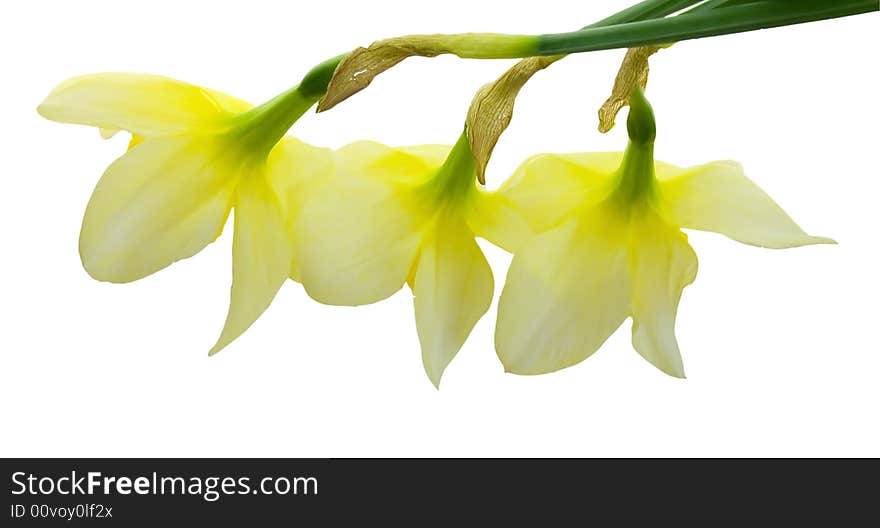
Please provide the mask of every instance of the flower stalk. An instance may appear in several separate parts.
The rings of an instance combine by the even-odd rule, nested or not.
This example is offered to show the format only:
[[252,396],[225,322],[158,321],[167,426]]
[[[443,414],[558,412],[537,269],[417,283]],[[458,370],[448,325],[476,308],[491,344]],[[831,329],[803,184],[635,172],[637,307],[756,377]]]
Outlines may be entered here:
[[[462,58],[489,59],[546,56],[651,45],[751,31],[836,18],[877,11],[880,7],[875,0],[846,0],[838,2],[827,2],[823,0],[769,0],[743,3],[732,1],[706,3],[711,9],[698,6],[680,15],[606,25],[608,19],[581,30],[564,33],[533,35],[517,35],[486,33],[411,35],[378,41],[365,48],[357,48],[341,62],[329,83],[327,94],[320,100],[318,111],[325,111],[366,87],[376,76],[411,56],[432,57],[443,54],[453,54]],[[635,12],[640,15],[663,13],[665,8],[682,8],[694,2],[658,2]],[[611,21],[618,21],[627,11],[623,10]]]
[[880,8],[877,2],[870,0],[852,0],[837,2],[814,0],[775,1],[771,0],[727,7],[711,11],[694,11],[677,16],[659,19],[634,22],[605,27],[586,29],[574,32],[542,35],[536,37],[535,55],[549,55],[641,46],[731,34],[844,17],[876,11]]

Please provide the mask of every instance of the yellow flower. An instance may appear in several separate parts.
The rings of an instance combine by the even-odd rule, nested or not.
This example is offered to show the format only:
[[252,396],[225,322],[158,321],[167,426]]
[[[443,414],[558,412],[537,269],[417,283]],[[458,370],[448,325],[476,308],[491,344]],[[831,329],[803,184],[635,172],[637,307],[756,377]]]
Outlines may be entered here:
[[302,283],[314,300],[333,305],[363,305],[387,298],[408,282],[414,294],[415,314],[424,367],[431,381],[438,387],[443,371],[466,340],[472,328],[489,307],[493,293],[493,274],[474,236],[491,237],[501,245],[520,236],[513,230],[527,227],[499,198],[477,187],[471,154],[464,133],[454,147],[431,145],[395,149],[371,142],[358,142],[337,151],[336,177],[306,204],[294,235]]
[[211,353],[216,353],[245,331],[266,309],[291,271],[292,259],[290,232],[305,188],[323,180],[332,165],[332,153],[283,136],[287,130],[317,99],[304,96],[295,88],[258,107],[214,91],[160,76],[106,73],[72,78],[54,89],[37,110],[49,120],[97,126],[106,135],[121,129],[133,133],[132,148],[108,167],[95,189],[85,212],[80,237],[80,253],[85,270],[97,280],[121,283],[137,280],[195,254],[219,236],[231,209],[235,207],[231,301],[225,326]]
[[810,244],[833,243],[831,239],[808,236],[770,197],[743,175],[740,164],[722,161],[685,169],[653,161],[654,122],[652,111],[640,90],[635,91],[627,124],[631,140],[625,153],[539,155],[527,160],[498,192],[515,204],[537,234],[518,244],[500,300],[495,340],[497,352],[507,371],[520,374],[541,374],[571,366],[590,356],[630,315],[633,319],[632,342],[637,352],[664,373],[685,377],[674,329],[676,311],[683,288],[696,278],[697,258],[680,228],[718,232],[742,243],[771,248],[786,248]]

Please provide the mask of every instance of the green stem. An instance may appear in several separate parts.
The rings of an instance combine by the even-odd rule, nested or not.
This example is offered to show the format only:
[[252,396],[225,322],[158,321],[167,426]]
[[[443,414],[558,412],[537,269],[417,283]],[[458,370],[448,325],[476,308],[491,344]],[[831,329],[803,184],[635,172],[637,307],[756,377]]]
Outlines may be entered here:
[[[641,2],[607,17],[584,28],[599,27],[628,22],[647,20],[655,18],[661,18],[704,1],[702,0],[645,0]],[[304,77],[299,86],[300,92],[303,96],[319,98],[323,96],[337,66],[349,53],[345,53],[324,61],[311,69]]]
[[237,120],[242,125],[233,127],[232,132],[236,136],[237,144],[245,146],[248,151],[264,157],[286,133],[292,125],[316,103],[318,98],[314,97],[306,97],[301,93],[299,84],[268,101],[238,116]]
[[535,55],[551,55],[657,44],[764,29],[866,13],[878,10],[878,2],[874,0],[853,0],[838,2],[830,2],[823,0],[795,0],[784,2],[776,0],[737,5],[710,10],[697,10],[677,16],[659,19],[626,23],[605,27],[598,27],[567,33],[540,35],[537,39]]
[[707,0],[701,4],[686,11],[683,14],[691,13],[724,7],[729,7],[735,5],[754,3],[761,0]]
[[323,96],[337,66],[349,53],[345,53],[327,60],[315,66],[305,75],[300,83],[299,88],[302,95],[306,97],[318,99]]
[[[486,34],[442,35],[449,40],[450,47],[438,53],[453,53],[463,58],[520,58],[532,56],[560,55],[608,49],[626,48],[736,33],[867,13],[878,10],[878,0],[847,0],[836,2],[817,0],[646,0],[577,31],[566,33],[538,35],[496,35],[498,41],[494,47],[490,41],[486,42]],[[316,101],[324,95],[338,65],[348,54],[342,54],[316,66],[305,76],[297,89],[303,98]],[[687,8],[688,10],[676,16],[667,16]],[[528,43],[524,47],[516,43]]]
[[306,74],[298,85],[282,93],[270,100],[248,111],[239,118],[246,125],[235,130],[239,143],[248,145],[252,151],[267,155],[270,150],[286,133],[293,124],[313,106],[323,95],[336,67],[347,54],[343,54],[327,60],[315,66]]
[[630,96],[629,101],[630,110],[627,121],[627,130],[630,141],[639,144],[646,144],[654,142],[656,135],[656,125],[652,107],[646,98],[641,88],[637,86]]
[[617,180],[615,189],[610,198],[627,209],[634,203],[643,198],[649,198],[655,194],[655,172],[653,154],[653,149],[656,132],[656,126],[652,108],[640,88],[635,88],[630,97],[630,110],[627,121],[629,140],[622,162],[616,173]]
[[448,197],[465,195],[473,189],[476,174],[474,158],[467,137],[466,131],[463,131],[448,155],[444,163],[438,171],[437,176],[428,184],[434,187],[438,186],[442,189],[435,195]]
[[641,2],[585,27],[581,29],[587,29],[595,27],[600,27],[642,20],[647,20],[664,17],[703,1],[704,0],[646,0]]

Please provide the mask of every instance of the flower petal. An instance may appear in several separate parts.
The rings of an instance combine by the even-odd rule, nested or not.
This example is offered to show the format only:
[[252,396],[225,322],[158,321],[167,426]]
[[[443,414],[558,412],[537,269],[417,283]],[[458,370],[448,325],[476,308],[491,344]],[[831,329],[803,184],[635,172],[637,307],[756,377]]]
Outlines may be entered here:
[[396,150],[421,159],[424,164],[433,167],[440,167],[446,159],[451,149],[450,145],[436,144],[427,144],[423,145],[418,145],[397,147]]
[[477,189],[475,194],[471,199],[467,209],[467,222],[471,230],[477,235],[504,249],[509,252],[514,252],[527,240],[533,235],[532,229],[508,197],[497,192],[493,192]]
[[519,374],[538,374],[554,371],[576,364],[595,352],[629,315],[630,301],[630,282],[627,245],[628,227],[624,219],[602,207],[597,207],[571,218],[558,226],[531,239],[514,256],[500,300],[495,339],[497,353],[507,371]]
[[687,236],[677,229],[664,223],[656,214],[650,211],[636,211],[634,215],[631,241],[632,291],[632,342],[634,347],[645,359],[664,372],[672,376],[684,378],[684,371],[674,330],[677,308],[683,289],[695,279],[697,271],[697,257],[687,241]]
[[165,267],[178,260],[194,255],[219,235],[229,211],[236,174],[219,158],[213,146],[202,141],[179,138],[164,138],[147,141],[127,153],[110,165],[95,188],[86,210],[80,236],[80,252],[84,268],[97,280],[116,282],[129,282],[146,276]]
[[472,233],[462,221],[450,215],[441,215],[436,225],[435,232],[422,248],[416,270],[413,288],[416,321],[425,370],[434,385],[438,387],[444,370],[460,349],[476,323],[488,309],[491,304],[494,284],[491,270]]
[[236,190],[234,224],[233,257],[233,278],[229,311],[221,336],[208,354],[217,353],[248,329],[251,325],[268,307],[289,274],[292,252],[279,201],[265,179],[263,172],[259,171],[247,175],[241,182]]
[[[333,173],[333,150],[313,146],[288,136],[284,138],[272,150],[267,162],[266,175],[269,184],[278,196],[287,232],[292,244],[296,226],[305,203],[310,199],[331,180]],[[294,280],[300,281],[296,256],[294,254],[289,276]]]
[[230,114],[237,114],[245,112],[253,108],[252,104],[219,91],[208,88],[202,87],[200,88],[211,97],[216,105],[223,111]]
[[371,142],[358,142],[337,151],[336,175],[331,182],[306,203],[294,232],[295,248],[302,282],[308,293],[319,302],[337,305],[358,305],[372,303],[390,296],[403,286],[415,261],[428,222],[415,189],[437,169],[416,156]]
[[768,248],[787,248],[811,244],[834,243],[831,239],[808,235],[762,190],[744,175],[742,168],[737,162],[720,161],[690,169],[660,182],[664,213],[672,224],[686,228],[716,232],[743,243]]
[[349,177],[365,178],[395,184],[418,185],[427,181],[442,165],[445,159],[444,149],[447,153],[450,147],[441,145],[424,145],[394,148],[372,141],[360,141],[343,146],[336,153],[337,175],[342,178]]
[[543,154],[534,156],[523,162],[513,175],[496,192],[506,197],[516,206],[535,232],[543,232],[561,221],[576,209],[596,203],[606,196],[608,188],[607,183],[620,164],[622,157],[622,152],[610,153],[560,154]]
[[61,122],[83,124],[110,130],[127,130],[140,136],[153,137],[176,134],[189,130],[205,130],[217,126],[221,119],[250,106],[224,94],[161,76],[124,73],[104,73],[71,78],[55,88],[38,108],[38,112],[48,119]]

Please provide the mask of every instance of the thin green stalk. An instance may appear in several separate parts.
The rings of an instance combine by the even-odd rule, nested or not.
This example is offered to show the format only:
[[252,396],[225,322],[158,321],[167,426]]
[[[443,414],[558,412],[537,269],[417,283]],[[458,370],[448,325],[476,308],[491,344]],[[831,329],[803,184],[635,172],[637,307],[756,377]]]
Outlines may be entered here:
[[[584,28],[599,27],[621,23],[652,19],[666,16],[704,1],[705,0],[645,0],[639,3],[622,10],[599,21],[589,25]],[[338,64],[350,54],[345,53],[325,61],[314,67],[303,79],[300,84],[300,92],[306,96],[320,98],[325,94],[329,83]]]
[[682,14],[692,13],[712,9],[723,7],[727,7],[752,3],[756,3],[762,0],[708,0],[701,4],[685,11]]
[[[328,109],[368,86],[374,77],[410,56],[418,55],[431,57],[448,53],[464,58],[488,59],[550,56],[617,48],[628,48],[743,32],[872,12],[879,9],[877,0],[849,0],[834,2],[823,0],[710,0],[700,3],[695,0],[646,0],[581,30],[565,33],[538,35],[512,35],[479,33],[457,34],[413,35],[378,41],[367,48],[359,48],[347,56],[334,58],[319,66],[303,81],[309,96],[323,97],[318,106],[320,112]],[[688,11],[676,16],[665,16],[689,7]],[[632,19],[650,16],[661,17],[647,20]]]
[[607,17],[599,21],[584,27],[583,29],[606,26],[635,21],[646,20],[661,18],[704,1],[702,0],[646,0]]
[[582,28],[584,30],[646,20],[660,19],[689,8],[685,13],[703,12],[718,8],[733,3],[752,2],[756,0],[646,0]]
[[331,79],[336,68],[343,59],[349,55],[349,53],[344,53],[320,63],[314,67],[304,76],[299,85],[299,90],[302,95],[309,98],[314,98],[316,101],[326,93],[327,87]]
[[613,26],[593,28],[567,33],[540,35],[537,40],[535,55],[551,55],[657,44],[743,32],[841,17],[877,11],[879,3],[875,0],[854,0],[838,2],[811,0],[783,1],[765,1],[704,11],[700,10],[668,18],[619,24]]

